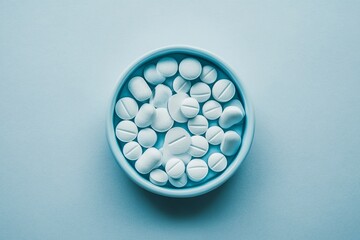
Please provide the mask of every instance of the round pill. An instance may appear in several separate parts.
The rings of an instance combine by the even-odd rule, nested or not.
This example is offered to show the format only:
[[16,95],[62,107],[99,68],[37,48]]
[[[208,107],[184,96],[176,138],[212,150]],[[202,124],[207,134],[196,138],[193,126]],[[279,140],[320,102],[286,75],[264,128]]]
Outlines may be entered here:
[[138,133],[138,129],[136,125],[131,121],[127,120],[123,120],[125,121],[121,121],[116,127],[116,135],[119,140],[123,142],[129,142],[135,139]]
[[226,156],[231,156],[235,154],[238,150],[240,146],[241,142],[241,138],[239,134],[238,134],[234,131],[227,131],[225,133],[222,141],[220,147],[221,152]]
[[186,58],[182,60],[179,65],[179,71],[181,76],[185,79],[189,80],[193,80],[199,77],[201,73],[202,69],[202,67],[199,61],[193,58]]
[[155,114],[155,109],[153,105],[146,103],[144,103],[140,108],[134,120],[135,123],[138,127],[143,128],[150,126],[152,122],[153,118]]
[[148,174],[152,170],[160,166],[161,164],[161,157],[162,157],[161,153],[158,149],[154,148],[148,148],[139,158],[135,163],[135,168],[139,173],[144,174]]
[[134,118],[135,116],[138,112],[138,105],[135,100],[129,97],[122,97],[124,98],[119,99],[116,104],[115,109],[116,114],[122,119],[127,120]]
[[123,148],[123,153],[125,157],[129,160],[133,160],[132,161],[136,160],[140,157],[142,153],[142,149],[138,142],[134,142],[136,141],[132,141],[127,143],[126,143]]
[[144,77],[146,80],[148,82],[153,85],[156,85],[164,82],[166,78],[160,74],[157,70],[155,65],[153,64],[151,64],[144,68]]
[[157,140],[157,135],[155,131],[153,129],[149,128],[145,128],[145,129],[140,130],[137,137],[138,143],[145,148],[148,148],[154,146]]
[[155,110],[155,114],[151,126],[155,131],[159,132],[163,132],[167,131],[172,127],[174,122],[172,118],[170,116],[166,108],[158,108]]
[[190,92],[190,96],[194,98],[199,102],[201,103],[206,101],[210,98],[211,94],[211,90],[209,86],[206,84],[202,82],[198,82],[191,87]]
[[207,152],[209,147],[209,145],[207,141],[204,137],[200,136],[192,136],[191,139],[191,144],[189,150],[190,155],[191,155],[194,157],[200,157],[204,156]]
[[204,104],[202,108],[202,112],[205,117],[210,120],[215,120],[221,116],[222,111],[222,107],[218,102],[213,100],[209,100]]
[[208,84],[212,84],[217,78],[217,72],[215,68],[211,66],[208,65],[203,67],[202,72],[200,76],[200,79],[204,82]]
[[155,92],[153,98],[150,99],[150,103],[155,107],[157,108],[161,107],[166,108],[169,99],[172,95],[172,90],[167,86],[163,84],[160,84],[155,87]]
[[213,85],[212,92],[214,99],[220,102],[227,102],[233,98],[235,94],[235,88],[234,84],[230,81],[226,79],[222,79],[220,80],[219,80]]
[[188,128],[190,132],[196,135],[200,135],[206,132],[208,128],[208,123],[207,119],[203,116],[201,115],[197,115],[196,117],[189,120],[188,123]]
[[178,65],[177,61],[173,58],[167,57],[163,57],[165,58],[160,59],[157,64],[156,67],[157,71],[165,77],[170,77],[176,74],[176,73],[178,69]]
[[141,77],[137,76],[131,79],[128,84],[128,88],[130,92],[134,97],[136,99],[141,102],[146,100],[150,98],[152,96],[152,92],[149,86],[145,80]]
[[187,152],[180,154],[173,154],[165,147],[166,148],[162,150],[162,159],[161,161],[163,166],[165,167],[166,164],[169,159],[173,158],[177,158],[181,159],[184,163],[185,164],[186,164],[191,160],[192,156]]
[[188,119],[182,114],[181,109],[181,105],[184,99],[185,99],[189,96],[185,93],[177,93],[170,97],[168,103],[168,110],[170,115],[174,121],[181,123],[185,123]]
[[241,122],[243,119],[245,115],[245,111],[240,101],[236,99],[235,99],[233,100],[232,100],[228,103],[220,117],[219,121],[219,125],[223,128],[229,128],[236,124]]
[[186,168],[186,172],[190,180],[195,181],[193,182],[198,182],[202,180],[207,176],[208,172],[208,167],[205,161],[204,161],[200,159],[193,159],[188,163]]
[[225,156],[222,154],[217,152],[212,154],[211,154],[209,158],[208,159],[208,165],[211,170],[215,172],[220,172],[224,170],[227,166],[227,160]]
[[187,131],[180,127],[174,127],[167,132],[165,136],[165,146],[167,150],[169,150],[170,153],[175,154],[181,154],[187,152],[189,148],[191,143],[191,139],[189,134]]
[[185,172],[180,178],[176,179],[174,179],[170,177],[169,180],[170,184],[174,186],[175,187],[179,188],[183,187],[187,184],[188,180],[187,175]]
[[172,178],[176,179],[181,177],[185,171],[185,165],[181,159],[177,158],[172,158],[168,160],[165,166],[165,170],[168,175]]
[[221,142],[224,136],[224,132],[220,127],[216,126],[211,126],[206,132],[205,137],[209,144],[215,145],[219,145]]
[[164,171],[160,169],[156,169],[152,171],[151,171],[149,176],[149,180],[154,184],[159,186],[163,186],[167,183],[168,179],[168,176],[165,171]]
[[196,116],[199,112],[199,108],[200,108],[198,101],[194,98],[189,97],[189,98],[184,99],[182,103],[180,108],[183,115],[188,118],[192,118]]
[[174,79],[173,84],[173,88],[176,93],[177,93],[181,92],[186,93],[190,90],[191,86],[191,82],[183,79],[181,76],[178,76]]

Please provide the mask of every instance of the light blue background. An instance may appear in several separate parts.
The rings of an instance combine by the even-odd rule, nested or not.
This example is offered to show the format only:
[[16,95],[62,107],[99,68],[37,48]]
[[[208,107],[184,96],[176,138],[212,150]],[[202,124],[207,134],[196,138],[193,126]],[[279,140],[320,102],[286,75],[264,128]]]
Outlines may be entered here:
[[[206,1],[3,1],[0,6],[0,239],[210,239],[358,239],[360,234],[360,37],[360,1],[354,1]],[[221,188],[201,198],[181,200],[163,198],[141,190],[128,179],[112,157],[105,138],[105,119],[111,93],[119,75],[129,63],[149,50],[171,44],[188,44],[207,49],[222,57],[242,78],[255,107],[257,120],[254,144],[250,154],[234,177]]]

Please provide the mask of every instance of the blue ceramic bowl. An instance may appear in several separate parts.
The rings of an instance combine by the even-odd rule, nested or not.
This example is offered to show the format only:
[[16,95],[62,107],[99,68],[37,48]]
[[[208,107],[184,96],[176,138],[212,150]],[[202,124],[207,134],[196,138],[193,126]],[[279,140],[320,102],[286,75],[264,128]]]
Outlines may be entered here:
[[[255,125],[254,111],[252,106],[240,79],[236,75],[224,62],[213,54],[201,49],[187,46],[170,46],[154,50],[146,54],[132,64],[124,72],[120,77],[112,96],[107,115],[107,136],[110,147],[118,163],[125,172],[136,184],[149,191],[164,196],[180,198],[192,197],[201,195],[213,190],[220,186],[232,176],[245,158],[249,151],[253,140]],[[201,58],[217,66],[232,80],[236,87],[239,97],[243,104],[246,113],[242,138],[242,143],[237,154],[222,173],[200,185],[176,189],[164,186],[156,186],[139,174],[129,162],[125,158],[122,153],[116,138],[114,122],[116,117],[114,110],[118,96],[126,80],[138,69],[144,64],[156,58],[170,54],[186,54]]]

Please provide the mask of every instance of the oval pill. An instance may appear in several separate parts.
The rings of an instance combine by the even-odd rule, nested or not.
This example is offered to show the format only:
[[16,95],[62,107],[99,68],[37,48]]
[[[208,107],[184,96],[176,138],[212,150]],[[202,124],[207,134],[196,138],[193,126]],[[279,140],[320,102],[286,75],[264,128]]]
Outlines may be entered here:
[[165,77],[170,77],[176,74],[176,73],[178,69],[178,65],[177,61],[173,58],[169,57],[165,57],[161,59],[160,59],[157,64],[156,67],[157,71],[162,75]]
[[154,146],[157,140],[157,135],[155,131],[153,129],[149,128],[145,128],[145,129],[140,130],[137,137],[138,143],[145,148],[148,148]]
[[184,79],[180,76],[178,76],[174,79],[173,84],[173,88],[176,93],[177,93],[181,92],[186,93],[190,90],[191,86],[191,82]]
[[161,107],[166,108],[169,99],[172,95],[172,90],[167,86],[163,84],[158,84],[155,88],[155,90],[153,98],[150,99],[150,103],[155,107],[157,108]]
[[133,161],[138,159],[141,155],[142,153],[142,149],[138,142],[132,141],[127,143],[126,143],[123,148],[123,153],[125,157],[129,160]]
[[211,170],[215,172],[220,172],[224,170],[227,166],[227,159],[223,154],[217,152],[217,153],[212,153],[208,159],[208,165]]
[[144,77],[146,81],[153,85],[156,85],[162,83],[166,80],[166,78],[160,74],[157,70],[155,65],[153,64],[151,64],[144,68]]
[[222,112],[222,107],[218,102],[213,100],[209,100],[203,105],[202,109],[202,113],[207,119],[211,120],[215,120],[219,118],[221,116]]
[[181,106],[180,108],[183,115],[188,118],[192,118],[196,116],[199,112],[200,108],[198,101],[194,98],[189,97],[189,98],[184,99],[181,104]]
[[129,142],[135,139],[138,133],[138,129],[136,125],[131,121],[127,120],[122,120],[124,121],[119,122],[117,126],[116,127],[116,136],[120,141],[125,142]]
[[188,178],[186,173],[184,173],[180,178],[174,179],[170,177],[169,180],[170,184],[175,187],[178,188],[184,187],[187,183],[188,182]]
[[200,76],[200,79],[204,82],[208,84],[212,84],[217,78],[217,72],[215,68],[211,66],[207,65],[202,68],[202,72]]
[[165,136],[165,146],[168,151],[173,154],[181,154],[187,152],[189,148],[191,143],[191,139],[189,134],[187,131],[180,127],[174,127],[167,132]]
[[174,179],[179,178],[182,176],[185,171],[185,165],[181,159],[177,158],[172,158],[168,160],[165,166],[165,170],[169,177],[174,178]]
[[191,87],[190,92],[190,96],[194,98],[199,102],[201,103],[206,101],[210,98],[211,94],[211,90],[209,86],[206,84],[202,82],[198,82]]
[[151,126],[155,131],[159,132],[163,132],[167,131],[172,127],[174,122],[172,118],[170,116],[166,108],[157,108],[156,110],[155,108],[155,113],[153,121],[151,125]]
[[182,60],[179,65],[179,72],[181,76],[185,79],[189,80],[193,80],[199,77],[201,73],[202,69],[202,67],[200,63],[197,59],[193,58],[186,58]]
[[220,127],[216,126],[211,126],[206,132],[205,137],[209,144],[214,145],[219,145],[221,143],[224,136],[224,132]]
[[190,132],[196,135],[200,135],[206,132],[208,128],[208,123],[207,119],[203,116],[201,115],[197,115],[197,116],[189,120],[187,125]]
[[226,156],[231,156],[237,153],[241,143],[241,138],[239,134],[238,134],[234,131],[227,131],[225,133],[222,141],[220,147],[221,152]]
[[202,180],[207,176],[208,172],[208,167],[205,161],[204,161],[200,159],[193,159],[187,164],[186,169],[187,177],[188,175],[189,179],[195,182],[198,182]]
[[155,169],[150,172],[149,178],[150,182],[151,182],[156,185],[160,186],[164,186],[167,182],[169,178],[165,171],[164,171],[160,169]]
[[168,110],[170,115],[174,121],[181,123],[184,123],[189,119],[183,115],[181,111],[181,105],[184,99],[185,99],[189,96],[185,93],[177,93],[170,97],[168,103]]
[[144,103],[140,108],[134,120],[135,123],[138,127],[143,128],[150,126],[152,122],[153,118],[155,114],[155,109],[153,105],[146,103]]
[[221,127],[226,129],[231,127],[236,124],[241,122],[243,119],[245,115],[245,113],[244,109],[237,106],[229,106],[225,108],[219,119],[219,124]]
[[190,155],[191,155],[194,157],[201,157],[205,155],[208,151],[209,145],[207,141],[204,137],[200,136],[192,136],[191,139],[191,144],[189,150]]
[[150,98],[152,96],[152,92],[149,86],[145,80],[141,77],[140,76],[136,76],[131,79],[128,84],[128,88],[130,92],[134,97],[137,100],[141,102],[146,100]]
[[159,167],[161,164],[161,157],[162,157],[161,153],[158,149],[154,148],[148,148],[139,158],[136,162],[135,164],[135,168],[139,173],[143,174],[147,174],[150,172],[155,168]]
[[135,100],[129,97],[124,97],[120,99],[119,99],[116,104],[115,107],[115,111],[118,116],[122,119],[125,120],[129,120],[135,117],[135,116],[138,112],[138,105]]
[[216,81],[212,89],[212,94],[215,100],[219,101],[220,102],[227,102],[233,98],[235,94],[235,87],[233,83],[229,80],[225,79],[221,79],[221,80]]

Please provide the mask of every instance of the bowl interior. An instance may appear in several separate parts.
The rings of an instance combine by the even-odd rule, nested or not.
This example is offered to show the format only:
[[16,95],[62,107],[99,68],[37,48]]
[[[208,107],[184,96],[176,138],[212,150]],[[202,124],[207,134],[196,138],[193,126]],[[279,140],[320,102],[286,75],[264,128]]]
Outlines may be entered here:
[[[118,84],[112,97],[107,126],[107,134],[109,143],[115,157],[120,165],[133,181],[142,187],[150,191],[161,195],[173,197],[190,197],[203,194],[219,186],[223,183],[233,174],[245,157],[250,148],[254,132],[254,117],[253,110],[246,96],[245,91],[239,80],[233,72],[219,59],[206,51],[189,47],[167,47],[152,52],[142,57],[129,67],[120,78]],[[200,59],[203,63],[215,66],[220,70],[218,74],[218,79],[226,78],[232,80],[237,89],[236,97],[243,103],[246,115],[241,128],[240,127],[233,129],[242,136],[242,143],[238,152],[234,157],[228,157],[228,167],[221,174],[210,171],[205,179],[198,183],[189,183],[186,188],[177,189],[164,186],[160,187],[153,184],[138,173],[137,173],[133,166],[135,164],[125,159],[121,151],[123,143],[118,141],[114,133],[114,129],[120,120],[117,116],[114,110],[115,105],[118,99],[125,96],[131,96],[125,85],[131,77],[142,74],[143,65],[153,63],[165,55],[168,56],[170,55],[176,59],[179,60],[185,57],[192,56]],[[154,147],[159,148],[162,146],[163,134],[159,134],[159,140]],[[203,158],[204,160],[217,149],[212,148]],[[174,126],[179,126],[183,127],[182,124],[175,123]]]

